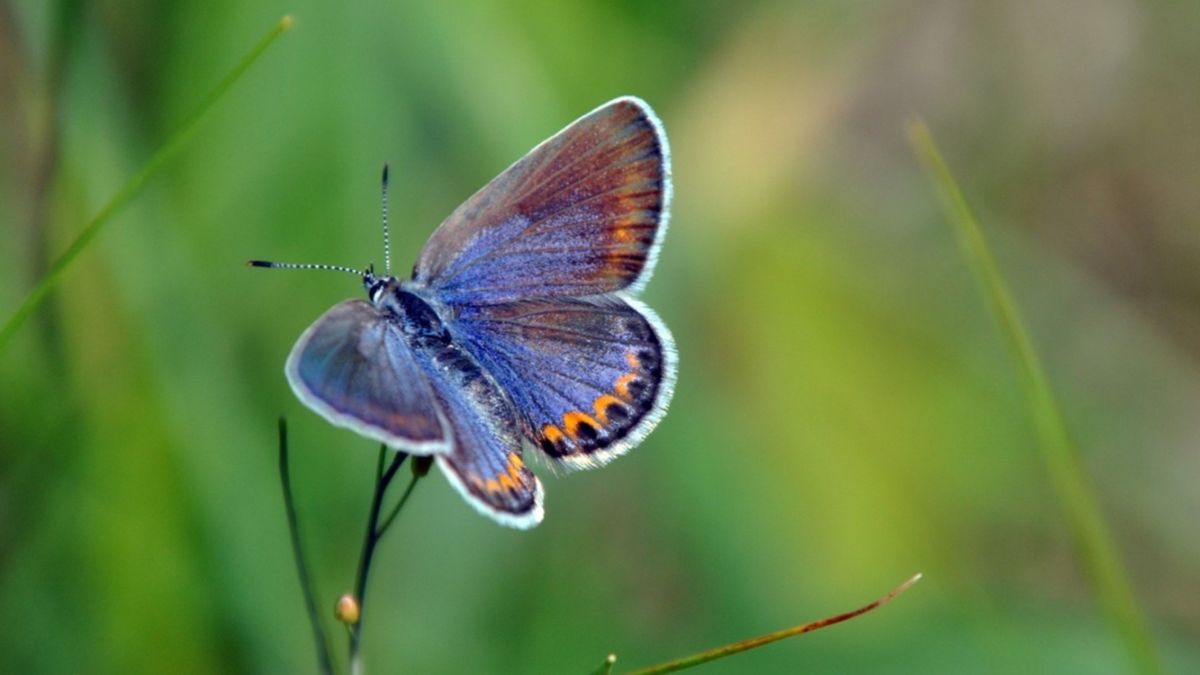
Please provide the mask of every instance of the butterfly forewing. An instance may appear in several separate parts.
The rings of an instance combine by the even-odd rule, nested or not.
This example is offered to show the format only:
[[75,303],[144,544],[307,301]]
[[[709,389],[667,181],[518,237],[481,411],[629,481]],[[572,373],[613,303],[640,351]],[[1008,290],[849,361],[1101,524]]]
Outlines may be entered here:
[[433,234],[423,250],[414,269],[414,279],[437,290],[444,301],[453,304],[485,304],[541,297],[578,297],[617,291],[644,282],[652,270],[655,253],[665,231],[669,203],[669,151],[659,123],[646,103],[629,97],[615,100],[587,114],[525,156],[460,206]]
[[419,365],[400,331],[372,304],[360,300],[349,300],[336,305],[310,326],[297,342],[287,362],[286,373],[292,388],[300,399],[335,425],[346,427],[393,447],[417,454],[427,454],[448,451],[449,445],[441,413],[423,368]]

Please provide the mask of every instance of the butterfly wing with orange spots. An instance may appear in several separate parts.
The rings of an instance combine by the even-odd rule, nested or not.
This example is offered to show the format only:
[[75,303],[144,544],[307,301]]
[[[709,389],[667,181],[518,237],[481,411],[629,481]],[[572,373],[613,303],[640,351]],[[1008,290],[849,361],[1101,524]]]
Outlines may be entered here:
[[673,391],[677,356],[670,333],[650,308],[631,298],[616,294],[585,299],[548,299],[463,308],[455,323],[457,339],[504,386],[520,417],[522,434],[549,457],[573,469],[602,465],[639,443],[662,418]]
[[435,231],[423,249],[414,268],[413,281],[433,289],[442,301],[452,305],[490,304],[544,297],[580,297],[626,290],[636,293],[648,279],[665,232],[670,197],[669,150],[661,125],[649,107],[639,99],[624,96],[588,113],[531,151],[461,205]]
[[466,352],[457,345],[448,344],[435,352],[429,381],[448,422],[452,444],[451,450],[438,456],[438,463],[450,482],[473,507],[503,524],[520,528],[529,528],[539,523],[543,516],[543,489],[539,480],[523,463],[519,418],[510,399],[502,392],[496,379],[478,367]]

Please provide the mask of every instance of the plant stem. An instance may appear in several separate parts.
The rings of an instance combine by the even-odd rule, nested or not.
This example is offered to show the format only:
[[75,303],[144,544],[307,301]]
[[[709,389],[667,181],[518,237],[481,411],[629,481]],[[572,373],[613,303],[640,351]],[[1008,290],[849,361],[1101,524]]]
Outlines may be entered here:
[[92,241],[115,213],[140,192],[149,179],[158,172],[165,163],[175,155],[195,131],[202,118],[245,72],[274,42],[279,36],[294,24],[292,16],[284,16],[202,100],[199,106],[151,157],[118,191],[87,224],[77,237],[57,259],[0,329],[0,350],[2,350],[17,331],[58,283],[66,270]]
[[397,451],[385,472],[383,468],[384,460],[388,450],[386,446],[381,445],[376,468],[376,482],[369,516],[357,573],[354,596],[359,605],[359,621],[350,628],[350,658],[352,675],[362,675],[361,638],[366,606],[365,596],[371,563],[380,535],[378,524],[383,501],[386,491],[396,473],[408,457],[406,453]]
[[954,228],[963,254],[971,266],[985,300],[1001,332],[1020,376],[1047,470],[1074,541],[1077,557],[1097,599],[1104,609],[1111,624],[1123,641],[1133,666],[1142,673],[1162,673],[1163,667],[1152,636],[1136,600],[1125,567],[1085,470],[1079,448],[1072,437],[1017,304],[993,255],[985,236],[926,125],[914,119],[907,128],[910,142],[927,175],[937,192],[948,219]]
[[376,536],[379,540],[384,536],[412,494],[421,476],[414,474],[408,485],[398,501],[378,529]]
[[281,416],[278,422],[279,450],[279,468],[284,500],[294,559],[314,637],[319,669],[325,675],[332,675],[333,669],[325,633],[320,622],[311,581],[302,547],[298,521],[290,481],[286,419]]
[[[920,580],[922,574],[916,574],[884,596],[860,608],[834,616],[748,639],[661,664],[634,671],[628,675],[656,675],[683,670],[711,661],[760,647],[770,643],[837,624],[869,612],[885,604]],[[615,661],[615,657],[610,656],[610,664]]]

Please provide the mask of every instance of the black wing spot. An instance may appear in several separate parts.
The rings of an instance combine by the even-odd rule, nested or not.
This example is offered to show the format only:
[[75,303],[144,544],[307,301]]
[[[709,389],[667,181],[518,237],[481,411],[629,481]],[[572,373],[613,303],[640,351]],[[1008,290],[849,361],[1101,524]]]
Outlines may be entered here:
[[599,431],[588,422],[580,421],[575,427],[575,435],[582,443],[593,443],[599,438]]
[[615,426],[619,426],[630,418],[629,410],[625,406],[618,403],[611,403],[604,409],[604,414],[606,419],[612,422]]
[[661,368],[662,364],[659,354],[655,351],[648,349],[643,349],[638,351],[636,355],[639,365],[649,373],[653,379],[658,379],[661,375]]

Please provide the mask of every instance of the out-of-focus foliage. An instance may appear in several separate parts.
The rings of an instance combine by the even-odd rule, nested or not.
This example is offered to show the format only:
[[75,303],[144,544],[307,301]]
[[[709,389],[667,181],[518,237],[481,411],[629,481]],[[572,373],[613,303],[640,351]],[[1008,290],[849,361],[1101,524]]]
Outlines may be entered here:
[[1083,583],[1009,361],[929,186],[903,140],[912,113],[927,119],[995,244],[1056,388],[1165,659],[1176,672],[1200,670],[1199,434],[1200,361],[1200,87],[1200,4],[1132,2],[892,3],[436,3],[0,2],[0,316],[9,314],[58,252],[263,32],[288,12],[298,23],[216,107],[190,145],[112,223],[0,359],[0,672],[311,672],[314,664],[275,475],[275,416],[291,419],[295,490],[317,587],[328,607],[351,586],[375,459],[374,444],[327,426],[295,401],[281,375],[284,356],[302,329],[333,302],[362,293],[350,276],[246,270],[247,257],[360,264],[379,259],[378,170],[391,160],[394,256],[409,261],[444,214],[530,147],[593,106],[626,92],[646,98],[662,116],[674,151],[676,198],[672,227],[647,298],[675,332],[682,358],[673,409],[644,445],[604,470],[545,478],[548,516],[533,532],[510,532],[478,516],[436,475],[423,484],[377,555],[365,649],[372,672],[588,672],[613,650],[624,667],[654,662],[859,605],[920,569],[926,581],[876,615],[709,666],[707,672],[1127,672],[1125,656]]

